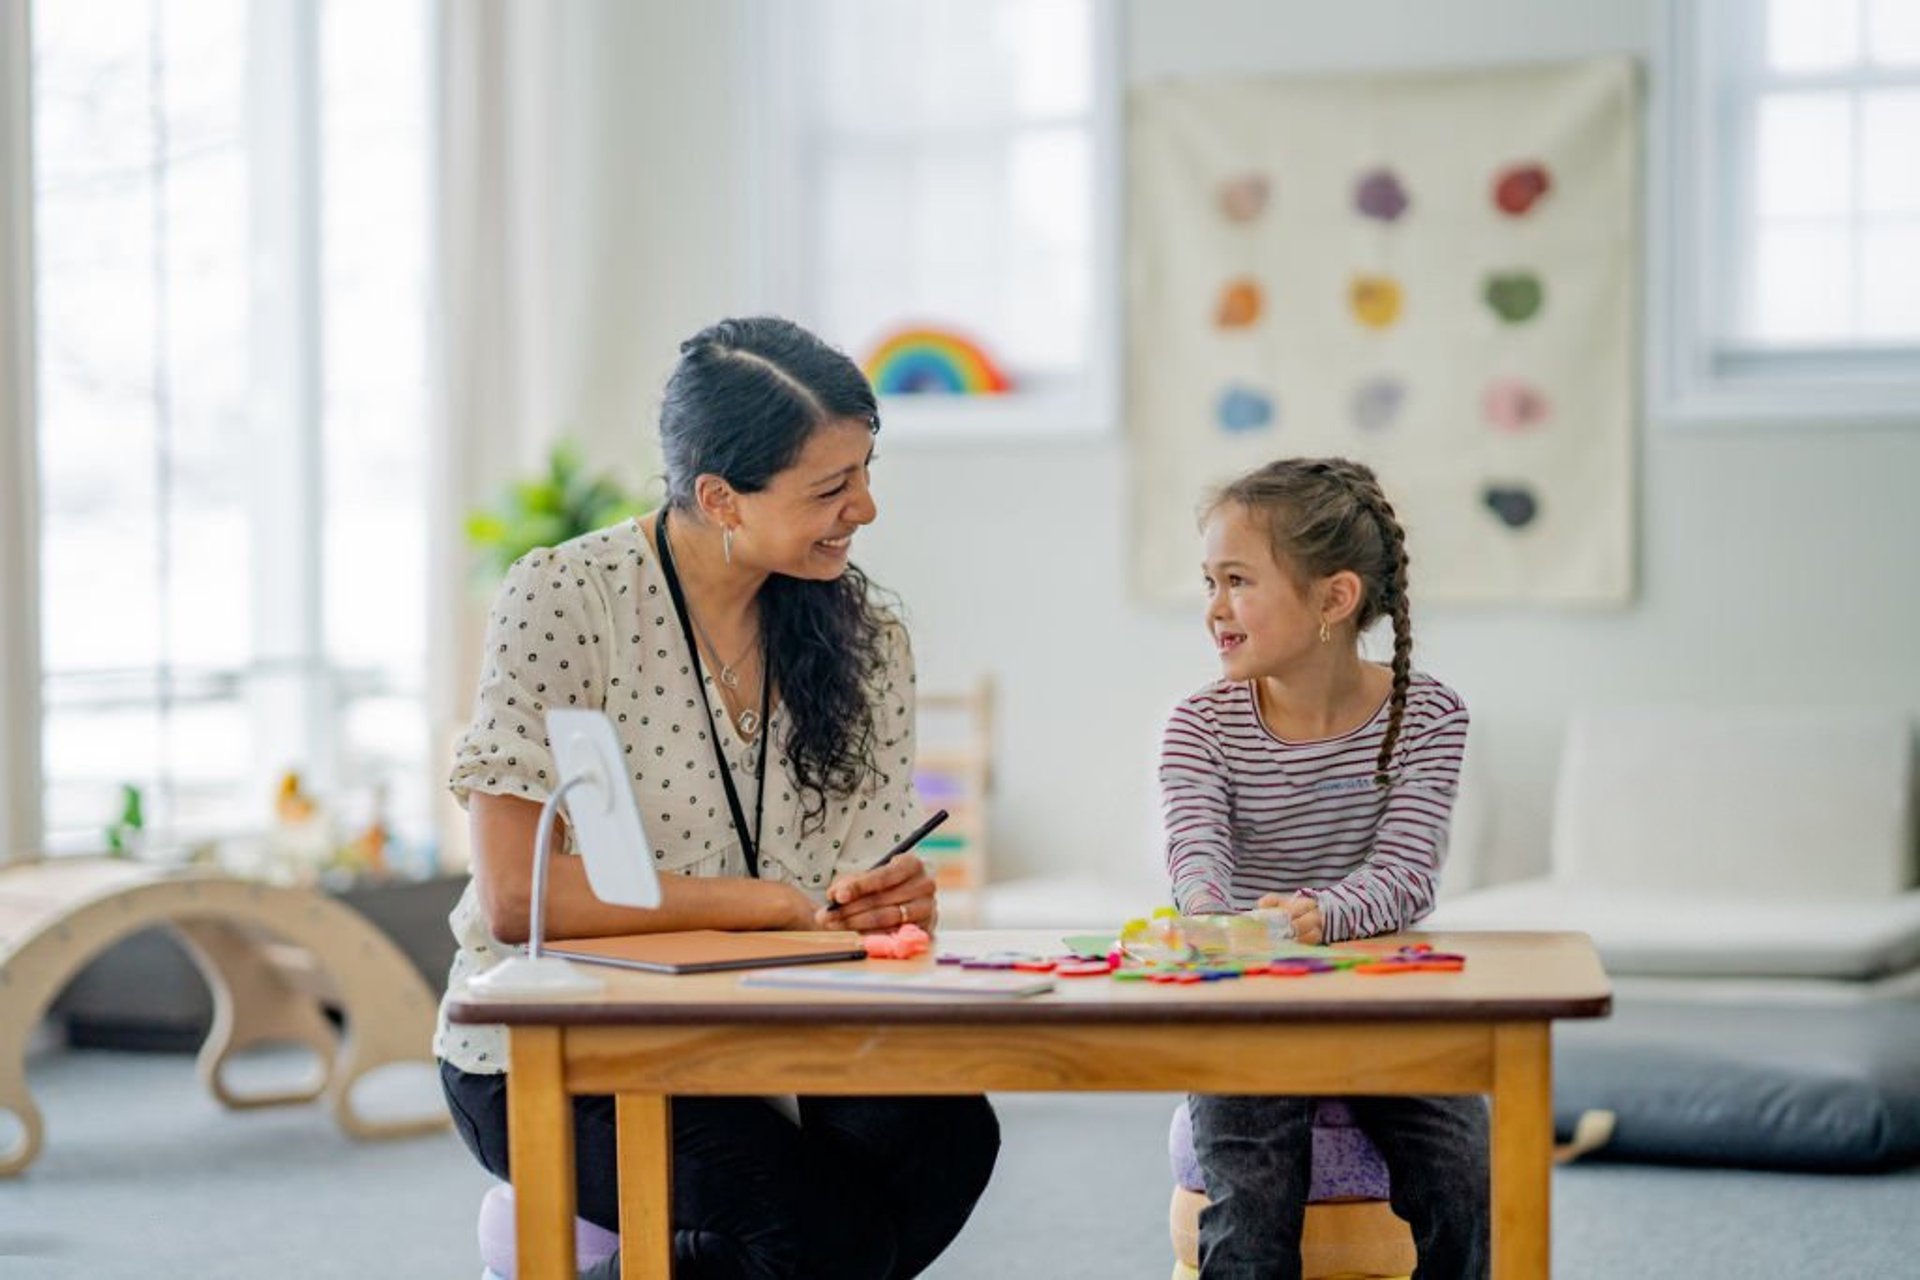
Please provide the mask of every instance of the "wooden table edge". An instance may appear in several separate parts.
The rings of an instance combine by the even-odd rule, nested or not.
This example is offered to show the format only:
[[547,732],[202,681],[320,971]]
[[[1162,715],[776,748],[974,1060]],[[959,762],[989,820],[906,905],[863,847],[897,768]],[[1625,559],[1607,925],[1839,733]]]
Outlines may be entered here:
[[1081,1004],[1076,1002],[970,1001],[912,996],[768,1002],[659,1003],[636,998],[622,1003],[558,1001],[537,1003],[451,997],[446,1005],[448,1019],[455,1024],[573,1026],[741,1026],[810,1024],[923,1025],[1211,1025],[1276,1022],[1300,1023],[1443,1022],[1534,1022],[1601,1018],[1611,1014],[1611,991],[1588,996],[1560,999],[1463,1002],[1410,1001],[1392,1004],[1378,1000],[1300,1004]]

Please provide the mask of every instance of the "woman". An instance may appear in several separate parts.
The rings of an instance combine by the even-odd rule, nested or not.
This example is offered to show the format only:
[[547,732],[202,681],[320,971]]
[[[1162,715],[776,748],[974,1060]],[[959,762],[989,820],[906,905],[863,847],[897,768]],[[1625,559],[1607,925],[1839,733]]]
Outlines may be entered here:
[[[470,810],[475,877],[450,919],[460,944],[449,986],[489,966],[528,935],[533,833],[554,772],[543,724],[549,707],[602,707],[615,722],[663,885],[658,908],[617,908],[593,897],[578,858],[553,858],[546,894],[546,935],[554,939],[695,928],[880,930],[936,922],[935,883],[913,854],[865,871],[913,825],[913,665],[905,633],[849,559],[852,539],[877,513],[869,485],[878,407],[869,384],[850,360],[791,322],[726,320],[686,341],[666,390],[660,426],[669,500],[657,514],[531,554],[513,568],[494,605],[473,724],[458,746],[450,788]],[[672,1106],[675,1274],[701,1277],[901,1277],[919,1274],[957,1234],[985,1186],[998,1150],[998,1127],[985,1098],[798,1098],[799,1125],[760,1098],[677,1098]],[[435,1041],[455,1126],[486,1169],[508,1177],[504,1031],[447,1024],[443,1014]],[[610,1097],[576,1100],[575,1137],[581,1216],[617,1231],[614,1112]]]

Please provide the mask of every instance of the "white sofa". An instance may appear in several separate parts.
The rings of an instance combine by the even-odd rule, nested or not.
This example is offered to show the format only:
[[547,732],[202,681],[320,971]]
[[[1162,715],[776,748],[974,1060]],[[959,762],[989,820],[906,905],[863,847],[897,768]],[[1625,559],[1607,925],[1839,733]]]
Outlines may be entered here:
[[1548,875],[1445,897],[1425,928],[1573,928],[1591,934],[1622,992],[1853,999],[1920,994],[1920,871],[1917,867],[1913,725],[1903,715],[1860,710],[1670,708],[1603,711],[1582,715],[1570,725],[1556,791]]

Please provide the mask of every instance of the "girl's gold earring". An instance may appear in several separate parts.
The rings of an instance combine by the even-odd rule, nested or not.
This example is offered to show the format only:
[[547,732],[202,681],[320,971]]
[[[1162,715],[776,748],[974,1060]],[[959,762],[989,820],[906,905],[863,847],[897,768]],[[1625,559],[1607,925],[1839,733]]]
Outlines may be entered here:
[[1320,623],[1319,632],[1319,639],[1322,644],[1326,643],[1330,641],[1330,629],[1324,617]]
[[732,560],[731,548],[733,544],[734,532],[732,528],[728,527],[723,530],[723,556],[726,563],[731,566]]

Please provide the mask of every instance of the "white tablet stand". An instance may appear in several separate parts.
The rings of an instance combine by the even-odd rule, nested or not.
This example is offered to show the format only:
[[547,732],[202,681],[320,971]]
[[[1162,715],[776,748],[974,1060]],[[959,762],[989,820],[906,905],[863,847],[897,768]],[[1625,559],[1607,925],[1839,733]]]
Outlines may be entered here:
[[468,988],[481,994],[506,995],[564,994],[599,990],[605,983],[561,957],[543,954],[545,896],[554,820],[562,801],[566,799],[569,822],[595,896],[619,906],[654,907],[661,901],[659,881],[630,787],[625,782],[621,751],[611,721],[597,711],[555,710],[548,714],[548,732],[559,783],[541,810],[536,836],[527,953],[512,957],[468,981]]

